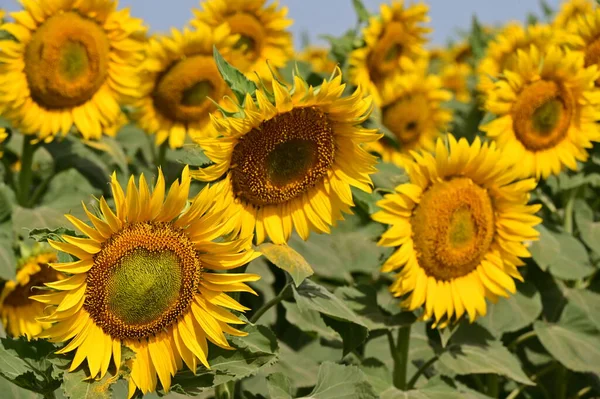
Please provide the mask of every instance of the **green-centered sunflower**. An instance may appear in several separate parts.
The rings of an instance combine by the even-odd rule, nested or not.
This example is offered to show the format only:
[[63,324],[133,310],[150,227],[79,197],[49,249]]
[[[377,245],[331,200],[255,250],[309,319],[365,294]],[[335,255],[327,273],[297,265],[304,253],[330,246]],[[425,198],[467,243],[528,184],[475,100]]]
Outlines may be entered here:
[[44,316],[45,305],[29,298],[32,294],[43,293],[35,287],[40,287],[47,282],[56,281],[64,276],[47,265],[57,260],[56,252],[47,249],[33,254],[19,261],[15,280],[7,281],[0,294],[0,317],[6,331],[14,337],[25,336],[29,339],[36,337],[43,329],[49,328],[52,324],[36,321],[37,318]]
[[206,125],[210,121],[209,114],[217,108],[209,98],[220,99],[230,92],[218,70],[213,57],[213,46],[217,47],[226,57],[237,41],[236,35],[232,35],[226,24],[213,28],[203,23],[196,23],[196,31],[192,32],[186,29],[182,32],[173,29],[170,36],[151,39],[148,44],[147,57],[141,67],[141,98],[137,103],[137,109],[133,116],[142,129],[148,133],[155,134],[157,146],[168,140],[171,148],[177,148],[183,145],[187,134],[192,135],[201,135]]
[[388,194],[376,204],[383,210],[373,214],[373,219],[391,226],[380,238],[379,245],[397,248],[381,269],[387,273],[400,269],[390,289],[395,296],[404,298],[400,305],[412,311],[424,305],[423,320],[434,318],[435,324],[443,327],[467,314],[471,322],[486,314],[486,298],[494,301],[515,292],[514,279],[523,281],[517,267],[524,264],[519,258],[531,256],[523,242],[537,239],[539,234],[533,227],[542,220],[533,215],[540,209],[540,205],[527,205],[530,191],[537,185],[534,179],[519,180],[518,175],[507,157],[492,144],[482,144],[478,137],[471,146],[464,138],[457,142],[452,135],[448,135],[449,150],[440,138],[437,143],[434,154],[412,152],[405,162],[405,169],[411,182],[397,186],[393,194]]
[[594,0],[568,0],[563,3],[559,11],[554,18],[553,25],[556,27],[563,29],[573,29],[578,23],[579,17],[593,12],[594,8]]
[[32,297],[41,302],[53,306],[53,311],[41,321],[55,324],[39,336],[55,342],[70,342],[57,353],[76,351],[69,370],[75,370],[86,358],[91,378],[104,376],[112,360],[118,369],[121,365],[121,351],[123,345],[135,352],[135,358],[130,365],[129,397],[138,389],[145,393],[155,391],[158,379],[166,392],[170,388],[172,376],[185,364],[195,373],[198,361],[209,368],[207,340],[222,348],[230,348],[224,333],[241,337],[246,334],[228,325],[244,323],[226,308],[242,311],[249,310],[224,293],[232,291],[254,292],[244,282],[258,280],[258,275],[220,272],[238,267],[257,257],[257,253],[249,249],[252,237],[233,239],[226,238],[231,230],[215,207],[216,189],[207,187],[189,203],[190,176],[186,166],[180,181],[174,182],[165,198],[165,182],[160,169],[154,191],[150,191],[143,174],[136,185],[133,177],[129,180],[126,195],[113,174],[111,185],[116,209],[111,209],[104,198],[99,200],[100,215],[96,216],[83,205],[91,225],[69,215],[65,216],[86,238],[63,236],[64,242],[50,241],[52,246],[77,258],[74,262],[53,264],[52,269],[69,275],[67,279],[45,284],[56,292]]
[[225,177],[215,185],[220,188],[225,215],[244,236],[256,231],[256,241],[261,244],[267,235],[273,242],[279,244],[287,242],[294,227],[302,239],[307,239],[311,230],[329,233],[331,225],[342,219],[342,212],[349,213],[353,203],[351,186],[371,192],[370,174],[375,172],[376,158],[365,151],[361,145],[373,142],[380,137],[375,131],[361,128],[360,124],[366,120],[371,110],[371,100],[358,89],[350,97],[340,98],[345,87],[338,70],[330,81],[324,80],[320,87],[314,88],[295,75],[292,91],[276,81],[272,80],[273,94],[262,88],[256,91],[256,103],[248,94],[243,105],[236,104],[240,112],[234,117],[213,118],[214,126],[223,136],[198,140],[205,153],[215,164],[192,173],[199,180],[210,181]]
[[523,176],[530,176],[546,178],[552,174],[558,174],[565,166],[573,170],[577,170],[577,161],[585,161],[588,156],[587,149],[591,147],[593,141],[600,141],[600,129],[596,121],[600,120],[600,89],[593,84],[600,75],[596,66],[584,67],[584,56],[580,53],[553,47],[544,52],[533,46],[528,52],[518,50],[514,71],[505,70],[502,78],[494,84],[494,89],[489,94],[484,108],[498,117],[480,128],[484,132],[498,143],[498,147],[504,149],[505,156],[518,164]]
[[269,65],[274,69],[283,67],[293,55],[292,35],[286,29],[294,22],[286,18],[287,12],[287,7],[278,8],[277,1],[267,5],[265,0],[206,0],[201,3],[202,10],[194,10],[195,17],[190,24],[195,27],[206,24],[214,28],[224,23],[229,25],[233,34],[239,35],[235,47],[238,53],[233,59],[233,65],[242,71],[252,80],[257,80],[255,73],[261,78],[266,80],[271,79]]
[[364,46],[351,52],[349,56],[349,81],[355,85],[363,87],[368,90],[378,105],[380,101],[379,91],[386,79],[414,64],[418,60],[427,55],[423,46],[426,40],[426,34],[431,30],[423,25],[429,21],[427,5],[421,4],[416,4],[405,7],[403,0],[393,0],[391,4],[381,4],[380,15],[371,17],[368,24],[363,30]]
[[518,50],[528,50],[532,44],[544,51],[551,46],[569,44],[574,42],[574,35],[568,34],[562,29],[545,24],[536,24],[523,28],[520,24],[512,23],[506,26],[494,39],[490,41],[487,47],[485,55],[477,67],[478,82],[477,89],[483,97],[487,96],[490,91],[494,89],[494,83],[506,69],[513,70],[516,64],[516,55]]
[[128,10],[116,11],[116,2],[112,0],[84,1],[69,0],[22,0],[23,10],[10,14],[16,22],[4,23],[0,28],[9,32],[15,38],[0,40],[0,109],[6,108],[4,115],[25,134],[37,134],[40,139],[50,141],[57,135],[66,135],[74,124],[84,138],[100,138],[119,119],[121,112],[119,104],[126,99],[137,95],[136,67],[142,56],[145,31],[141,20],[130,17]]
[[452,113],[450,109],[444,107],[442,103],[452,98],[451,92],[443,89],[440,78],[434,75],[427,75],[423,70],[407,74],[398,75],[386,82],[381,92],[382,100],[382,124],[396,137],[399,149],[387,142],[385,138],[371,144],[367,148],[371,151],[377,152],[385,162],[392,162],[399,166],[403,165],[401,153],[407,153],[412,150],[420,149],[431,150],[435,147],[435,141],[441,133],[445,133],[452,118]]

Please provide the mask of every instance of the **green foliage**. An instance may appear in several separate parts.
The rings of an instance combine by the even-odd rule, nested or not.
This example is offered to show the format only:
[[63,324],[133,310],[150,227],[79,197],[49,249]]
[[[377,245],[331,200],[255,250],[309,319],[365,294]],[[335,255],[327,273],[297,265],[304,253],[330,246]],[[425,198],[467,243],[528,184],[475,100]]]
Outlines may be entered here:
[[358,17],[359,22],[363,23],[368,21],[370,16],[368,11],[365,6],[362,0],[352,0],[353,5],[356,13]]
[[239,103],[242,104],[247,94],[253,95],[257,88],[256,84],[250,80],[236,68],[226,61],[219,52],[215,46],[213,49],[213,55],[218,69],[225,82],[226,82],[237,98]]

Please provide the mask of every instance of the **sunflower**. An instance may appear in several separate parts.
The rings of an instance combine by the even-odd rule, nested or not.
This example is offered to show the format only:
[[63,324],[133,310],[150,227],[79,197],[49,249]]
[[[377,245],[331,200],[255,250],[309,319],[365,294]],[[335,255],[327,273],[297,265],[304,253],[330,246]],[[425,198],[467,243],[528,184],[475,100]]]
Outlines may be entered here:
[[299,54],[298,59],[306,62],[310,64],[314,72],[330,74],[335,68],[337,64],[333,59],[329,58],[329,50],[326,48],[308,46]]
[[55,324],[39,336],[55,342],[71,341],[57,353],[76,352],[70,368],[73,372],[86,358],[91,378],[105,376],[112,359],[118,370],[121,364],[122,345],[135,352],[135,358],[130,365],[129,397],[138,389],[145,393],[155,391],[158,379],[166,392],[170,388],[171,378],[184,363],[195,372],[199,360],[207,369],[207,340],[223,348],[230,348],[224,333],[236,336],[247,335],[228,325],[244,323],[226,308],[242,311],[249,310],[224,293],[230,291],[254,292],[244,282],[258,280],[259,275],[218,272],[238,267],[257,257],[257,253],[249,249],[252,237],[214,240],[229,234],[230,229],[215,208],[215,189],[206,187],[188,204],[190,177],[186,166],[180,181],[174,182],[165,198],[165,182],[160,169],[154,191],[150,191],[143,174],[136,185],[133,176],[129,179],[126,195],[113,174],[111,185],[115,206],[114,212],[103,197],[99,202],[100,215],[96,216],[83,205],[91,225],[69,215],[65,216],[86,238],[63,235],[64,242],[50,241],[54,248],[79,258],[73,262],[50,265],[57,271],[71,274],[65,280],[45,284],[56,292],[33,297],[38,301],[54,306],[52,313],[41,320]]
[[345,87],[338,69],[330,81],[325,80],[315,89],[296,75],[292,91],[276,81],[272,80],[273,94],[264,88],[256,91],[257,103],[248,95],[242,105],[236,104],[240,113],[231,117],[213,118],[214,128],[221,133],[222,137],[205,139],[198,142],[215,165],[193,172],[194,177],[208,182],[224,177],[216,185],[221,192],[225,215],[244,236],[256,231],[256,241],[261,244],[267,235],[276,245],[287,242],[294,226],[300,237],[307,240],[310,230],[328,233],[331,225],[343,219],[342,212],[349,213],[353,204],[351,185],[369,193],[371,189],[370,174],[375,172],[376,158],[365,151],[360,145],[370,143],[381,137],[374,131],[361,128],[360,124],[368,118],[372,103],[359,89],[347,98],[340,98]]
[[387,78],[405,69],[421,58],[425,57],[427,53],[423,47],[426,40],[425,35],[431,30],[422,25],[429,21],[427,5],[421,4],[415,4],[405,8],[403,0],[394,0],[390,5],[382,4],[380,10],[380,16],[371,17],[367,26],[363,31],[365,45],[351,52],[349,56],[349,80],[354,84],[368,89],[378,104],[380,99],[379,90]]
[[140,19],[130,18],[128,10],[116,11],[116,2],[111,0],[86,1],[66,0],[50,0],[44,1],[22,0],[24,10],[10,13],[16,22],[3,24],[0,28],[9,32],[17,40],[5,39],[0,41],[0,109],[7,108],[4,115],[25,134],[36,134],[45,141],[51,141],[55,135],[66,135],[74,124],[84,138],[98,138],[117,121],[121,113],[119,104],[136,93],[135,67],[141,60],[145,30]]
[[[584,58],[584,65],[587,66],[595,65],[600,66],[600,9],[597,9],[581,15],[577,24],[570,30],[576,35],[577,41],[570,47],[576,50],[583,52]],[[595,85],[600,86],[600,80],[597,80]]]
[[594,9],[594,4],[593,0],[569,0],[564,2],[560,10],[556,15],[553,22],[553,26],[563,29],[573,29],[578,23],[578,18],[586,14],[592,13]]
[[486,297],[494,303],[500,296],[505,297],[516,291],[513,279],[523,280],[517,268],[524,264],[519,258],[531,256],[523,241],[538,239],[539,234],[533,227],[542,220],[534,215],[541,205],[527,205],[529,193],[537,185],[534,179],[520,180],[508,158],[491,143],[482,144],[478,136],[471,146],[464,138],[457,142],[453,135],[448,135],[449,150],[440,138],[437,143],[434,154],[413,152],[411,158],[406,159],[404,166],[411,182],[397,186],[395,192],[387,195],[376,204],[383,210],[373,214],[373,220],[390,225],[379,241],[380,246],[396,247],[396,251],[385,262],[381,270],[388,272],[400,269],[390,289],[396,297],[404,297],[401,305],[411,311],[424,305],[423,320],[434,318],[434,325],[444,326],[459,319],[466,311],[471,322],[486,314]]
[[468,85],[469,79],[472,74],[472,69],[467,63],[451,63],[443,67],[440,73],[440,77],[443,88],[449,90],[457,101],[467,103],[471,101],[471,94]]
[[31,294],[44,292],[34,287],[42,286],[45,282],[56,281],[64,276],[50,268],[48,264],[57,260],[56,252],[46,250],[35,253],[19,262],[16,279],[7,281],[0,295],[0,316],[6,330],[14,337],[25,336],[29,339],[37,336],[42,330],[50,327],[49,323],[39,323],[36,319],[44,315],[44,305],[29,298]]
[[292,35],[286,29],[294,22],[286,18],[287,6],[279,9],[276,1],[266,6],[266,0],[206,0],[201,3],[203,10],[194,10],[195,17],[191,22],[191,26],[198,27],[205,23],[214,28],[224,23],[229,25],[233,34],[239,35],[235,47],[238,53],[234,58],[233,64],[251,79],[256,80],[255,72],[263,79],[271,79],[269,64],[274,69],[283,67],[293,55]]
[[137,109],[133,116],[142,129],[149,133],[156,135],[156,144],[160,145],[168,139],[171,149],[183,146],[186,134],[201,135],[206,124],[210,121],[209,114],[217,108],[209,98],[221,99],[230,91],[220,74],[213,58],[213,46],[215,46],[226,56],[238,40],[238,36],[232,35],[226,24],[213,28],[203,23],[196,23],[196,31],[192,32],[186,29],[182,32],[172,28],[171,37],[152,38],[148,45],[147,57],[142,65],[141,86],[141,98],[137,103]]
[[452,98],[451,92],[443,89],[440,77],[433,75],[427,75],[422,71],[416,71],[412,74],[398,75],[386,83],[381,92],[382,98],[382,123],[397,139],[399,146],[399,150],[383,139],[368,146],[369,150],[379,153],[383,161],[402,166],[402,158],[401,153],[407,153],[412,150],[419,149],[430,150],[434,148],[436,139],[441,133],[445,133],[452,118],[451,110],[443,106],[441,102],[448,101]]
[[580,53],[553,47],[543,53],[533,46],[528,52],[518,50],[515,71],[505,71],[505,77],[496,83],[485,104],[485,109],[498,117],[480,128],[491,138],[497,141],[499,147],[505,150],[505,156],[518,163],[524,176],[547,177],[552,174],[557,175],[565,166],[573,170],[577,170],[577,161],[585,161],[588,156],[586,149],[592,147],[592,141],[600,141],[600,129],[596,122],[600,117],[600,88],[595,87],[594,82],[600,75],[596,66],[584,67],[584,58]]
[[514,68],[516,63],[516,55],[518,50],[528,50],[531,45],[534,45],[543,51],[549,47],[555,45],[562,45],[571,43],[575,40],[573,35],[566,32],[558,28],[545,24],[528,25],[527,29],[516,23],[511,23],[506,26],[487,46],[485,57],[482,59],[477,68],[478,82],[477,89],[484,97],[494,88],[494,81],[500,77],[504,70]]

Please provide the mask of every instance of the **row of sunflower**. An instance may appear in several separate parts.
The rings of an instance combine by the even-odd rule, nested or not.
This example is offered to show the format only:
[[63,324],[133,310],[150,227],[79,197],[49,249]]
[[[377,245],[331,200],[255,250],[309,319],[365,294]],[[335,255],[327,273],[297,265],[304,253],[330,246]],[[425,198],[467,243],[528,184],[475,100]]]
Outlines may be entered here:
[[330,48],[311,47],[295,55],[285,7],[262,0],[204,0],[186,28],[150,37],[143,23],[111,0],[22,0],[22,10],[10,13],[0,28],[0,112],[4,119],[0,204],[1,318],[8,337],[0,339],[0,385],[15,397],[44,396],[73,398],[163,396],[316,398],[475,397],[595,397],[600,374],[599,259],[600,129],[600,11],[591,0],[568,0],[557,13],[542,2],[545,22],[531,14],[527,25],[482,26],[474,17],[470,32],[444,48],[428,48],[428,6],[394,0],[372,15],[356,0],[357,26],[338,38],[329,36]]

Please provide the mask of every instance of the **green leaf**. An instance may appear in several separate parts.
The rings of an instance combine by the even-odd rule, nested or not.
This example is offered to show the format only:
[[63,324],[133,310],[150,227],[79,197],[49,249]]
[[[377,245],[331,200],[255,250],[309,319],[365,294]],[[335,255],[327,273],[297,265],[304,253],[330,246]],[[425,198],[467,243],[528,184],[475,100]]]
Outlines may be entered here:
[[405,391],[401,391],[394,387],[392,387],[383,392],[380,397],[382,399],[397,399],[401,398],[406,399],[471,399],[490,398],[482,394],[476,395],[465,389],[457,389],[445,383],[438,377],[433,377],[424,385],[416,389]]
[[542,270],[549,270],[552,275],[565,280],[574,280],[586,277],[593,273],[595,269],[590,263],[587,251],[583,245],[574,237],[566,233],[556,233],[551,231],[541,225],[536,228],[540,231],[540,238],[531,245],[530,251],[534,260]]
[[269,243],[265,243],[258,246],[256,250],[260,252],[271,262],[278,267],[290,274],[297,288],[306,278],[311,276],[314,272],[309,264],[301,255],[288,245],[277,245]]
[[[99,196],[102,192],[91,185],[87,178],[80,173],[75,169],[72,168],[65,171],[58,173],[51,181],[46,192],[42,198],[42,203],[46,206],[50,207],[63,213],[72,213],[79,217],[84,217],[85,214],[81,205],[81,200],[87,200],[92,196]],[[66,222],[64,218],[61,221]]]
[[361,43],[357,43],[357,35],[356,31],[352,30],[348,30],[342,36],[338,37],[330,35],[320,35],[319,37],[329,41],[331,48],[331,53],[336,61],[342,66],[346,63],[346,59],[348,55],[355,47],[359,47]]
[[91,380],[82,367],[73,372],[67,372],[63,374],[63,392],[66,397],[72,399],[110,399],[112,396],[112,386],[119,380],[109,373],[108,373],[100,380]]
[[0,183],[0,223],[8,219],[12,212],[12,207],[15,202],[15,195],[11,188],[4,183]]
[[319,337],[325,339],[332,341],[341,341],[341,336],[334,330],[325,323],[319,312],[311,309],[300,309],[296,303],[283,301],[282,303],[286,311],[286,320],[291,324],[297,327],[301,330],[308,333],[315,334]]
[[332,228],[331,234],[312,235],[308,241],[302,240],[298,235],[294,234],[288,244],[302,255],[311,266],[317,275],[340,281],[352,281],[352,272],[378,273],[379,268],[385,258],[391,253],[392,249],[377,246],[378,237],[385,231],[385,227],[377,223],[364,223],[357,215],[348,215],[345,220],[339,223],[337,227]]
[[351,187],[354,203],[357,207],[361,208],[364,212],[370,215],[378,211],[380,209],[375,205],[379,200],[383,198],[382,194],[378,191],[374,191],[371,193],[367,193],[355,187]]
[[581,236],[581,238],[585,244],[597,254],[600,255],[600,222],[594,222],[589,218],[586,217],[585,214],[578,210],[575,214],[575,220]]
[[369,382],[377,395],[382,395],[380,394],[393,386],[392,373],[385,363],[378,359],[370,357],[364,359],[359,366],[360,370],[365,374]]
[[355,287],[339,287],[334,291],[334,295],[339,298],[352,310],[356,313],[369,330],[387,329],[397,327],[409,325],[415,322],[416,318],[412,312],[402,312],[392,316],[379,307],[377,300],[377,293],[373,287],[365,285],[360,285]]
[[469,39],[471,45],[472,51],[473,56],[476,61],[482,58],[485,52],[486,44],[482,27],[475,15],[473,15],[472,20],[472,30]]
[[256,84],[250,80],[241,72],[236,68],[230,64],[224,59],[215,46],[213,48],[213,55],[218,69],[221,75],[236,96],[240,104],[242,104],[247,93],[253,96],[257,88]]
[[337,364],[330,362],[324,362],[320,367],[316,386],[313,390],[306,398],[315,399],[368,399],[377,397],[372,387],[369,383],[364,373],[355,366],[346,366]]
[[199,167],[211,164],[212,162],[204,153],[203,149],[197,145],[185,145],[180,151],[179,149],[177,160],[180,163],[191,166],[195,166]]
[[2,238],[0,241],[0,279],[9,280],[14,280],[16,276],[17,260],[13,248],[13,243],[11,239]]
[[364,343],[368,336],[368,329],[353,323],[346,322],[335,319],[334,318],[324,317],[324,320],[327,325],[335,330],[342,337],[343,347],[343,356],[345,356]]
[[267,373],[280,372],[289,377],[294,387],[302,388],[313,387],[316,383],[319,366],[316,360],[311,356],[305,356],[294,351],[288,346],[283,343],[280,343],[280,357],[279,362],[266,370]]
[[522,370],[519,360],[504,347],[501,342],[496,340],[482,327],[476,324],[470,324],[462,323],[457,332],[453,335],[447,348],[440,356],[438,362],[439,369],[442,374],[451,377],[457,375],[480,374],[490,373],[503,375],[513,380],[526,385],[535,385]]
[[41,228],[43,229],[34,229],[29,232],[29,238],[30,238],[38,242],[47,242],[49,239],[54,240],[59,239],[61,235],[78,236],[78,234],[73,230],[62,227],[55,229]]
[[324,287],[310,280],[306,280],[298,287],[293,287],[293,294],[299,309],[303,310],[305,309],[314,310],[326,315],[337,319],[354,323],[365,328],[366,327],[360,318],[343,302],[339,298],[335,296]]
[[554,10],[550,6],[546,0],[539,0],[542,11],[547,20],[550,20],[554,13]]
[[37,228],[57,229],[67,223],[62,212],[60,212],[51,207],[45,206],[34,208],[24,208],[19,206],[15,206],[12,216],[14,232],[17,235],[21,237],[27,237],[30,230]]
[[127,156],[123,148],[115,138],[107,136],[103,136],[99,141],[87,141],[85,142],[87,146],[99,152],[99,155],[104,159],[106,164],[117,167],[124,175],[129,175],[129,169]]
[[507,298],[500,298],[496,304],[491,304],[485,317],[478,319],[478,323],[482,325],[489,331],[497,337],[507,332],[513,332],[521,329],[529,325],[536,320],[542,311],[542,307],[541,296],[533,284],[527,282],[517,284],[517,293]]
[[267,378],[268,389],[269,393],[269,397],[273,399],[292,399],[294,394],[290,379],[282,373],[272,373]]
[[3,397],[13,399],[35,399],[39,398],[39,395],[33,392],[20,387],[17,385],[5,379],[0,377],[0,391]]
[[361,0],[352,0],[354,8],[357,14],[359,22],[368,22],[370,16],[368,11]]
[[391,163],[381,162],[377,164],[378,172],[371,176],[375,187],[380,188],[391,190],[393,191],[398,185],[405,183],[409,181],[408,177],[403,169]]
[[[598,294],[588,290],[578,289],[569,289],[566,294],[569,303],[579,308],[595,326],[600,331],[600,312],[598,311],[600,308],[600,294]],[[567,312],[569,308],[566,308],[563,312]]]

